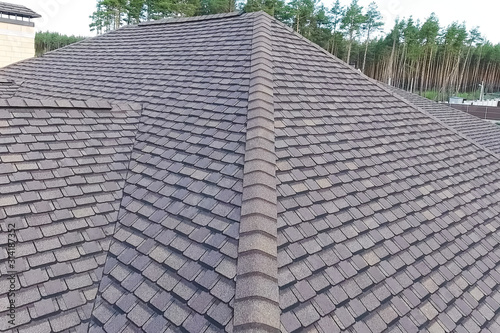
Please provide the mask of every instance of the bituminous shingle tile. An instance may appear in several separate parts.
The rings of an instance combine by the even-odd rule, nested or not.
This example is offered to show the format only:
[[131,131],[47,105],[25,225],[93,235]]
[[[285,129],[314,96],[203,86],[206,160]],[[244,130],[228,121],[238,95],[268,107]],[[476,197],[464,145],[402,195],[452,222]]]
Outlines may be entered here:
[[65,284],[63,280],[57,279],[55,280],[50,280],[44,283],[43,286],[45,293],[45,294],[50,296],[67,290],[67,286]]
[[[24,115],[14,117],[0,105],[0,115],[12,130],[2,132],[2,141],[14,162],[22,155],[25,162],[2,163],[0,183],[18,200],[0,211],[0,217],[20,217],[23,227],[40,228],[37,232],[20,232],[19,254],[27,257],[25,267],[45,268],[50,279],[61,275],[90,300],[76,312],[88,319],[97,283],[103,288],[101,302],[116,300],[112,292],[124,281],[134,292],[117,312],[97,319],[98,305],[90,326],[112,332],[139,329],[123,312],[145,305],[165,313],[175,298],[188,314],[180,324],[185,330],[233,331],[231,299],[238,253],[239,232],[260,231],[277,236],[281,317],[293,316],[288,325],[306,331],[334,332],[340,329],[326,312],[343,308],[359,320],[350,326],[354,331],[429,331],[443,329],[460,331],[495,330],[493,317],[480,307],[486,304],[495,312],[499,306],[491,296],[500,277],[495,271],[496,189],[496,157],[481,149],[480,144],[463,138],[422,111],[370,81],[259,13],[210,20],[185,18],[173,24],[130,26],[104,38],[99,45],[88,41],[86,52],[77,44],[41,61],[39,76],[31,75],[32,59],[1,70],[3,75],[30,78],[16,92],[22,97],[64,97],[136,100],[145,104],[140,121],[127,105],[110,110],[106,103],[84,103],[95,110],[57,110],[57,103]],[[247,116],[253,41],[269,46],[259,55],[273,59],[259,69],[266,80],[252,80],[266,86],[272,82],[274,127],[264,137],[274,139],[277,161],[265,166],[266,172],[276,173],[278,224],[265,219],[239,226],[244,167],[256,168],[245,162],[245,130],[264,125]],[[167,59],[172,50],[192,66],[189,70],[176,61],[156,72],[156,65],[144,60],[141,46],[132,51],[125,42],[138,36],[169,47],[164,50]],[[445,115],[429,108],[438,119],[463,119],[456,128],[468,133],[474,128],[485,128],[490,124],[470,121],[447,110]],[[164,314],[152,316],[143,326],[145,331],[181,329]],[[307,328],[291,324],[295,310],[306,308],[306,304],[318,314],[301,318],[312,322]],[[269,40],[254,25],[267,19]],[[74,273],[91,270],[88,280],[72,280]],[[38,192],[55,207],[35,203],[41,199],[25,193]],[[168,228],[174,237],[163,242],[155,237]],[[487,290],[480,284],[484,273],[494,277]],[[460,327],[452,328],[440,318],[444,312]],[[60,298],[65,293],[61,285],[47,285]],[[117,64],[112,72],[99,70],[109,60]],[[148,278],[159,291],[154,295],[144,284]],[[130,283],[132,271],[142,274],[139,283]],[[61,249],[51,249],[50,237],[58,239]],[[193,295],[182,288],[188,281],[195,286]],[[145,256],[141,260],[125,247],[132,247]],[[99,227],[92,241],[85,230]],[[121,52],[100,53],[102,45]],[[103,62],[85,62],[90,53]],[[44,281],[39,287],[44,298],[47,292]],[[160,279],[167,270],[175,279]],[[31,318],[22,328],[38,324]],[[259,103],[265,113],[270,103]],[[204,43],[192,43],[191,34]],[[421,308],[430,303],[435,311]],[[96,80],[87,80],[91,70]],[[126,182],[125,196],[120,192]],[[128,155],[133,143],[134,155]],[[256,175],[255,184],[263,182]]]
[[190,299],[188,303],[189,306],[199,313],[204,314],[209,309],[211,305],[214,301],[215,300],[213,296],[203,291],[200,291]]
[[139,304],[138,304],[128,313],[127,317],[138,326],[141,327],[145,324],[152,315],[153,313],[151,310]]
[[190,312],[188,308],[184,305],[178,302],[179,301],[175,301],[171,303],[171,304],[167,309],[164,314],[165,317],[176,326],[180,326],[186,319],[188,316]]
[[153,317],[143,326],[144,331],[148,333],[151,333],[160,332],[165,329],[168,325],[168,321],[162,316],[161,315],[157,315]]
[[85,304],[85,298],[81,295],[79,291],[74,290],[66,293],[62,295],[62,299],[66,308],[67,309],[71,309],[82,305]]

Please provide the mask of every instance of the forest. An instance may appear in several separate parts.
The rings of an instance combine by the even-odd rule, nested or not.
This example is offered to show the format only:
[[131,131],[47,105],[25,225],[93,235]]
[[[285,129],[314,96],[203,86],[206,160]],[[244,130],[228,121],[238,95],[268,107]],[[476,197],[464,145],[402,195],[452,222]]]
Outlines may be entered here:
[[68,45],[79,41],[85,39],[85,37],[77,36],[69,36],[54,32],[37,32],[35,35],[35,55],[40,56],[48,52]]
[[[442,26],[434,13],[430,13],[427,19],[422,22],[411,17],[398,19],[394,22],[383,22],[381,15],[375,2],[364,8],[355,0],[345,7],[337,0],[331,7],[327,7],[318,0],[247,0],[243,2],[239,0],[97,0],[96,10],[91,17],[92,21],[90,28],[99,34],[131,24],[168,17],[179,17],[221,13],[239,10],[250,12],[263,10],[324,49],[373,78],[436,100],[443,100],[452,95],[456,95],[469,98],[478,97],[479,86],[483,81],[486,92],[500,92],[500,44],[494,45],[484,38],[478,27],[466,27],[465,22],[454,22],[447,26]],[[389,25],[390,29],[384,29],[384,25]]]

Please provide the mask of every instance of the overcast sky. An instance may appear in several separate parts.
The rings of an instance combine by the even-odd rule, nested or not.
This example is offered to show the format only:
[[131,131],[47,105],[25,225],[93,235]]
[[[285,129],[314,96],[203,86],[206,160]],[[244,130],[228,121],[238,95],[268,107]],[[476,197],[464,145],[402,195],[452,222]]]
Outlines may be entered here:
[[[479,26],[482,33],[493,43],[500,43],[500,31],[499,27],[500,13],[500,4],[498,0],[376,0],[384,19],[386,32],[393,26],[394,19],[399,18],[412,16],[423,21],[429,16],[431,12],[435,12],[440,20],[442,27],[454,21],[465,21],[469,29],[475,26]],[[44,17],[36,20],[37,30],[46,30],[59,32],[64,34],[90,36],[94,34],[89,31],[90,16],[95,9],[96,0],[2,0],[2,1],[24,5],[34,10]],[[365,7],[373,0],[359,0],[359,4]],[[330,7],[335,0],[323,0],[326,6]],[[340,0],[344,5],[348,5],[351,0]]]

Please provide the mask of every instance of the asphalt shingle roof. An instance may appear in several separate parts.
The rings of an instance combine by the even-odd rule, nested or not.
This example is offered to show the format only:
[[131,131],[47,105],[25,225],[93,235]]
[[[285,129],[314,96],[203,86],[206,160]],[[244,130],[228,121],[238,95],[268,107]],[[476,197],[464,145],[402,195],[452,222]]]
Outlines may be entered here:
[[[14,193],[0,210],[8,218],[20,216],[27,236],[20,236],[20,286],[27,304],[19,306],[18,332],[60,331],[67,328],[93,332],[255,332],[333,332],[346,329],[353,332],[474,331],[495,332],[500,328],[499,256],[500,168],[498,157],[378,85],[263,13],[233,14],[156,22],[127,27],[5,68],[0,74],[24,82],[15,92],[16,100],[1,105],[0,133],[8,133],[6,149],[0,152],[6,175],[0,183]],[[75,104],[80,102],[56,102],[57,106],[28,106],[22,99],[106,99],[112,104]],[[59,194],[23,203],[32,183]],[[15,164],[35,157],[37,170],[21,173]],[[50,155],[49,146],[65,143],[73,149],[55,148],[59,155]],[[32,264],[29,258],[46,255],[46,260]],[[72,202],[76,207],[56,206],[57,201]],[[73,212],[58,221],[59,210]],[[141,106],[122,106],[126,102],[140,102]],[[31,223],[36,213],[47,217]],[[19,109],[33,118],[18,117]]]
[[39,18],[42,16],[30,9],[24,6],[10,3],[0,2],[0,13],[3,14],[33,18]]
[[0,77],[0,95],[4,98],[9,98],[13,97],[20,84],[20,83],[13,81],[15,80],[4,79]]
[[393,93],[405,99],[414,105],[419,107],[440,120],[460,133],[468,137],[479,144],[497,154],[500,154],[500,127],[489,122],[482,120],[477,117],[444,104],[435,102],[421,96],[381,83],[386,88]]
[[[2,320],[0,328],[3,332],[16,327],[41,326],[35,330],[41,333],[71,327],[89,320],[100,281],[108,247],[114,232],[140,111],[140,105],[121,104],[112,106],[105,102],[40,101],[15,98],[0,101],[0,218],[4,235],[8,225],[14,225],[17,238],[15,249],[15,269],[18,279],[15,298],[17,309],[15,327]],[[7,279],[3,279],[1,291],[2,311],[7,309],[7,293],[10,287]],[[5,272],[7,255],[2,251],[2,276]]]

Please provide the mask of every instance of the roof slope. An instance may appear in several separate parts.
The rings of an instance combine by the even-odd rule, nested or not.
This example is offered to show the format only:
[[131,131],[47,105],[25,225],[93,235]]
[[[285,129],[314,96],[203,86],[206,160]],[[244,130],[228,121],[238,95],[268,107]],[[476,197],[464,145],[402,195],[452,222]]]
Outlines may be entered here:
[[31,18],[39,18],[42,16],[30,9],[24,6],[10,3],[0,2],[0,13],[5,14],[17,16],[21,16]]
[[0,94],[4,99],[13,97],[18,88],[20,84],[20,83],[13,81],[15,80],[4,79],[0,77]]
[[481,145],[497,154],[500,154],[500,128],[491,123],[482,120],[465,112],[456,109],[444,104],[437,103],[426,98],[391,86],[379,83],[395,94],[405,99],[411,103],[421,108],[454,129],[461,134],[465,135]]
[[298,37],[290,37],[290,31],[275,22],[274,72],[278,193],[279,191],[278,235],[279,279],[283,330],[289,332],[312,326],[321,332],[332,332],[345,329],[361,332],[391,330],[410,332],[425,328],[429,330],[471,330],[478,325],[484,328],[497,327],[497,303],[489,310],[490,296],[498,297],[498,235],[499,204],[497,198],[500,182],[495,174],[500,167],[497,159],[463,139],[434,120],[373,84],[354,71]]
[[[17,237],[14,249],[15,263],[8,269],[6,252],[2,252],[2,276],[7,271],[16,271],[19,281],[16,285],[16,325],[10,326],[6,320],[2,320],[0,330],[5,331],[18,327],[30,327],[37,332],[58,331],[77,325],[84,327],[88,324],[102,274],[107,251],[114,231],[140,110],[138,105],[123,104],[114,106],[101,102],[70,102],[62,99],[55,102],[16,99],[0,100],[0,217],[3,234],[13,228]],[[2,311],[8,308],[9,281],[3,278],[1,286]],[[6,236],[2,243],[8,242]]]
[[[158,22],[132,26],[52,52],[41,58],[27,60],[0,70],[0,74],[24,81],[15,94],[25,98],[102,98],[143,103],[116,223],[90,319],[90,331],[203,332],[280,332],[316,331],[328,333],[346,329],[354,332],[475,331],[496,331],[500,328],[499,255],[500,178],[498,158],[378,85],[263,13],[231,15]],[[74,327],[86,331],[89,318],[80,312]],[[20,332],[39,322],[27,317]],[[80,279],[75,287],[87,287]]]

